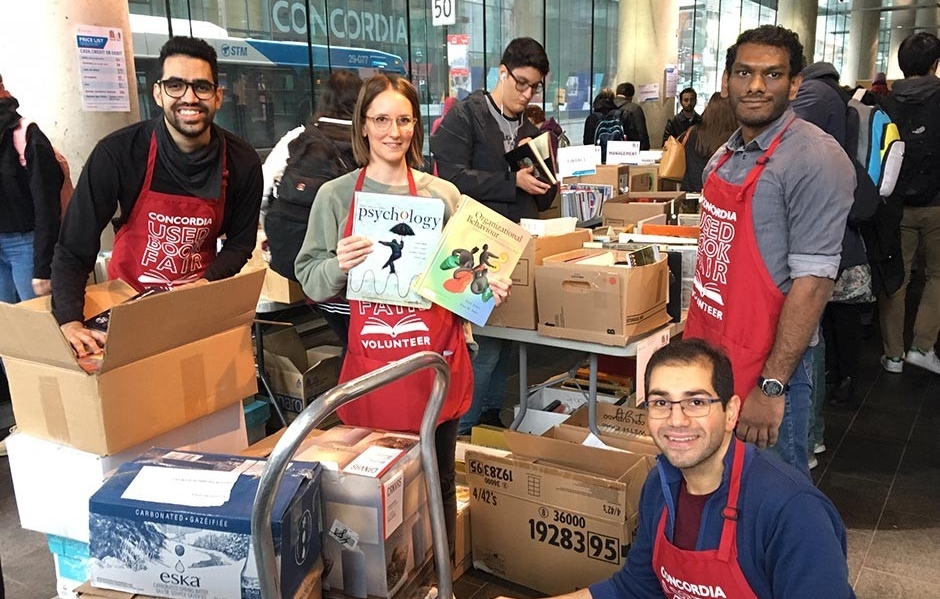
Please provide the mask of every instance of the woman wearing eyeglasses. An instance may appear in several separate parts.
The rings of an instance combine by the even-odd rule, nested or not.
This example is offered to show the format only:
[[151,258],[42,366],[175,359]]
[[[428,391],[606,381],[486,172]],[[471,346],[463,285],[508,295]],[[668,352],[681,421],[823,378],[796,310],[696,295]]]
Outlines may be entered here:
[[[407,80],[394,75],[379,74],[364,82],[353,113],[353,152],[361,168],[322,185],[311,210],[306,237],[295,262],[295,271],[306,295],[317,303],[344,296],[349,270],[362,262],[376,248],[370,239],[352,234],[349,216],[354,208],[354,194],[359,191],[403,196],[400,205],[407,208],[408,196],[438,197],[444,204],[445,220],[453,214],[461,194],[453,184],[415,169],[422,164],[423,129],[417,92]],[[437,453],[449,540],[453,546],[456,512],[454,463],[458,418],[470,405],[473,379],[468,350],[467,326],[459,317],[435,304],[424,310],[349,300],[350,314],[348,346],[339,381],[347,381],[417,352],[428,350],[442,354],[450,365],[451,380],[436,432]],[[364,396],[339,410],[340,418],[349,425],[418,433],[433,377],[426,369]],[[490,282],[497,305],[508,295],[508,282],[493,278]]]

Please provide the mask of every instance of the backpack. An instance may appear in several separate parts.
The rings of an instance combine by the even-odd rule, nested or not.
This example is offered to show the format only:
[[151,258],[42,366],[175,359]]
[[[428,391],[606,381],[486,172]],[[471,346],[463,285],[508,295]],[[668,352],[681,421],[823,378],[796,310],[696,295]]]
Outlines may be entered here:
[[905,151],[905,144],[899,133],[898,127],[887,113],[876,105],[870,105],[863,102],[865,90],[861,88],[847,101],[846,150],[850,156],[856,159],[867,173],[869,178],[878,188],[880,197],[889,197],[894,191]]
[[940,186],[940,129],[940,93],[935,93],[925,103],[911,104],[899,102],[893,95],[886,96],[882,101],[886,109],[898,125],[900,136],[906,146],[894,193],[905,206],[925,206],[938,197]]
[[313,127],[309,127],[290,143],[288,161],[277,188],[277,197],[272,199],[264,223],[271,257],[269,267],[280,275],[295,281],[294,262],[302,246],[308,227],[309,214],[317,194],[322,184],[354,170],[356,165],[349,154],[343,152],[332,140],[318,131],[310,131]]
[[[74,187],[71,180],[69,164],[65,157],[58,149],[53,146],[53,151],[57,162],[63,174],[63,181],[60,191],[60,218],[64,218],[65,212],[74,191]],[[27,143],[26,138],[27,130],[31,122],[21,119],[19,123],[13,132],[13,143],[19,157],[20,164],[25,168],[27,164],[25,152]]]
[[602,163],[606,163],[606,159],[607,145],[608,141],[622,141],[626,140],[623,125],[621,119],[621,114],[619,110],[614,109],[603,116],[597,125],[594,135],[594,145],[600,145],[602,154]]

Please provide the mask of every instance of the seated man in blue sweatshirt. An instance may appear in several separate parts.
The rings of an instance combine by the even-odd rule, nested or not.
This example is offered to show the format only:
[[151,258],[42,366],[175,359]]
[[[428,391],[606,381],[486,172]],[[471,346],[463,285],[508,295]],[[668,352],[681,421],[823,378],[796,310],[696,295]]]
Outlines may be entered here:
[[734,395],[731,365],[727,357],[700,339],[674,341],[653,354],[645,374],[649,431],[661,453],[657,467],[650,472],[641,494],[639,530],[624,567],[608,580],[567,595],[563,599],[688,598],[814,598],[843,599],[856,597],[848,582],[845,528],[833,504],[800,472],[780,460],[736,439],[733,432],[740,409],[740,398]]

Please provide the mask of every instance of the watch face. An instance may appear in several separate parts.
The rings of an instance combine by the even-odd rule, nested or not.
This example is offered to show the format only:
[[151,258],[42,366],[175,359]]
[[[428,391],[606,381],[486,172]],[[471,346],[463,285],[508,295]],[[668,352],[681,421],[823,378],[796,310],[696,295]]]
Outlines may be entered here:
[[766,395],[772,397],[782,396],[784,392],[784,386],[778,381],[774,379],[765,379],[761,385],[762,392]]

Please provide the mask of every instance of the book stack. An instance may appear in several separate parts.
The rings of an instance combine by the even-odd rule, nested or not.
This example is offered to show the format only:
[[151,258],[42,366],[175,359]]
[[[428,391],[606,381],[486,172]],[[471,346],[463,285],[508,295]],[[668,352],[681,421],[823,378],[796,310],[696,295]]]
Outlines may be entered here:
[[613,186],[609,185],[587,184],[575,184],[571,185],[563,185],[561,193],[560,206],[562,217],[575,217],[580,221],[585,221],[599,217],[605,201],[613,197]]

